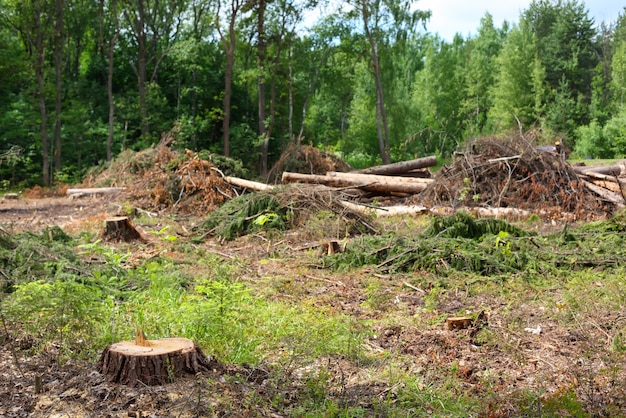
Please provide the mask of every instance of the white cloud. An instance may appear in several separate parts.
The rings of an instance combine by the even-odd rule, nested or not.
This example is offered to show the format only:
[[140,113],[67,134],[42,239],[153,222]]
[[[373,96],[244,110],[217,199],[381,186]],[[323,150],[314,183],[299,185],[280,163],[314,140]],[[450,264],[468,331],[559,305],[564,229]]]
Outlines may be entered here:
[[[532,0],[420,0],[415,4],[419,10],[431,10],[432,14],[430,21],[426,25],[428,33],[438,33],[444,40],[451,41],[457,32],[465,37],[476,34],[479,27],[481,18],[488,12],[492,15],[495,27],[501,27],[505,20],[511,23],[517,23],[522,12],[527,9]],[[624,7],[613,0],[594,0],[585,5],[597,24],[601,22],[611,23],[616,21],[620,12],[624,13]]]

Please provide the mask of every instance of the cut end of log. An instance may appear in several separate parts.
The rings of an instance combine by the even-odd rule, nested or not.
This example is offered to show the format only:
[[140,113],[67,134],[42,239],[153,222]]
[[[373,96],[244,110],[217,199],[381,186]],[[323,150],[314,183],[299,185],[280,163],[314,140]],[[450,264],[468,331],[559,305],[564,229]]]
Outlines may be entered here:
[[149,385],[161,385],[170,383],[176,378],[186,374],[195,374],[209,369],[209,359],[193,341],[183,338],[164,338],[155,340],[144,340],[140,346],[134,341],[124,341],[110,345],[104,350],[99,363],[99,371],[106,376],[108,381],[127,385],[133,387],[140,384]]

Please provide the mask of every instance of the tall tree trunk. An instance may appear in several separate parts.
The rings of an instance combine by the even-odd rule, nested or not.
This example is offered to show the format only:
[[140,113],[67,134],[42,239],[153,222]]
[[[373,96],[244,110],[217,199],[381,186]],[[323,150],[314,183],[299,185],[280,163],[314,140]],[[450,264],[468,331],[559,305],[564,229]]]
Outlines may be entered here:
[[237,16],[243,3],[239,0],[231,0],[231,8],[229,16],[229,26],[227,35],[221,32],[219,17],[220,13],[219,9],[220,3],[218,0],[218,5],[216,27],[223,45],[226,57],[225,79],[225,83],[223,103],[223,152],[226,157],[230,157],[230,126],[231,108],[232,80],[234,64],[234,55],[236,43],[236,37],[235,28]]
[[49,147],[47,135],[47,120],[44,69],[45,62],[44,35],[43,12],[40,0],[35,0],[35,14],[34,18],[35,30],[35,74],[37,85],[37,92],[39,104],[40,118],[40,127],[42,151],[42,179],[45,186],[51,186],[50,176],[49,155]]
[[139,103],[139,108],[141,128],[141,136],[143,140],[147,139],[149,133],[149,129],[147,115],[146,85],[147,75],[147,37],[145,29],[145,17],[144,0],[137,0],[137,8],[138,18],[136,22],[135,27],[138,45],[138,54],[137,73],[138,81]]
[[265,177],[268,170],[268,159],[269,137],[266,128],[266,108],[264,68],[266,55],[266,46],[264,28],[264,17],[266,5],[265,0],[258,0],[257,19],[257,34],[258,40],[257,44],[258,76],[257,80],[258,92],[258,134],[262,141],[260,147],[260,160],[259,169],[261,176]]
[[112,146],[114,135],[114,122],[115,106],[113,92],[113,81],[114,59],[114,53],[115,45],[119,32],[114,35],[111,41],[107,52],[108,60],[107,83],[108,113],[108,133],[106,145],[106,155],[107,161],[112,161]]
[[61,132],[62,122],[61,118],[62,108],[62,96],[63,92],[62,77],[63,39],[63,16],[64,0],[55,0],[55,7],[56,17],[55,24],[54,47],[55,77],[56,96],[55,105],[54,158],[54,172],[61,172]]
[[231,106],[232,84],[232,78],[234,63],[235,40],[236,42],[234,27],[234,18],[229,25],[229,38],[227,42],[226,55],[225,84],[223,103],[223,148],[224,156],[230,157],[230,126]]
[[388,164],[391,162],[390,157],[390,149],[388,128],[385,107],[385,101],[383,92],[377,41],[374,37],[370,30],[368,21],[371,14],[365,1],[362,6],[362,15],[365,34],[371,48],[371,53],[376,89],[376,114],[379,149],[383,163]]

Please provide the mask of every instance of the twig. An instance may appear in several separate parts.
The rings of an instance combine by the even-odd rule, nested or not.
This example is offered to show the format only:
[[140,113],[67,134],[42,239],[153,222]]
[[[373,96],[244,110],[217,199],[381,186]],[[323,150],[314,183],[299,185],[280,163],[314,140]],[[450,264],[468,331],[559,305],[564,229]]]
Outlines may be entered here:
[[409,283],[405,281],[404,280],[403,285],[421,293],[425,293],[425,291],[424,290],[414,286]]
[[6,336],[7,340],[9,343],[10,350],[16,367],[22,379],[25,379],[25,376],[20,366],[17,354],[15,350],[14,343],[8,330],[4,313],[0,309],[0,317]]
[[319,278],[311,275],[305,274],[304,277],[313,280],[320,281],[335,285],[339,285],[340,286],[345,287],[345,284],[343,282],[339,281],[334,281],[327,279],[323,278]]

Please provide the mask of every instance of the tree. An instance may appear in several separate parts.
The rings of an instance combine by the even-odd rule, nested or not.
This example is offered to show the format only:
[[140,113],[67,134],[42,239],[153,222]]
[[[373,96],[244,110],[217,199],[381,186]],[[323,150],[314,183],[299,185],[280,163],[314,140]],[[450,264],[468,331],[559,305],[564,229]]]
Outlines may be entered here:
[[546,121],[549,128],[556,132],[564,132],[571,131],[577,125],[589,123],[588,110],[592,95],[591,85],[598,61],[599,52],[595,40],[597,33],[583,3],[573,0],[540,0],[533,1],[523,14],[522,19],[534,38],[537,57],[545,71],[545,81],[547,90],[546,103]]
[[[148,139],[149,131],[149,120],[147,110],[148,84],[156,81],[161,62],[168,51],[171,43],[175,41],[179,32],[183,13],[186,8],[186,0],[175,0],[167,2],[161,2],[157,0],[122,0],[123,14],[127,27],[125,28],[132,37],[127,40],[130,48],[136,48],[137,53],[135,61],[130,63],[137,77],[137,81],[139,97],[139,109],[141,124],[141,137],[144,141]],[[147,74],[150,68],[151,73]]]
[[536,57],[535,39],[523,20],[518,27],[514,27],[508,35],[497,60],[499,70],[496,76],[495,86],[493,92],[493,105],[488,114],[488,125],[491,130],[496,132],[514,128],[519,122],[526,128],[537,120],[536,108],[543,103],[542,94],[543,84],[542,67]]
[[120,35],[119,13],[117,0],[99,0],[98,14],[99,30],[99,43],[107,62],[107,79],[106,86],[108,105],[108,133],[106,143],[106,158],[108,162],[112,159],[112,146],[114,134],[115,106],[113,90],[114,55],[117,42]]
[[[223,152],[225,156],[230,157],[230,129],[231,107],[232,85],[235,52],[237,40],[236,25],[243,11],[244,5],[246,4],[244,0],[231,0],[225,3],[230,9],[222,16],[222,0],[217,0],[216,27],[220,37],[226,58],[225,69],[223,108]],[[222,24],[225,19],[228,25],[225,33]]]
[[461,104],[461,112],[467,123],[468,135],[476,135],[482,132],[486,125],[488,113],[493,104],[493,97],[490,93],[494,85],[497,72],[497,58],[502,47],[505,36],[504,31],[498,31],[494,26],[492,16],[488,13],[482,18],[478,32],[478,36],[465,42],[468,53],[468,60],[465,72],[465,97]]
[[381,54],[391,43],[406,37],[408,33],[414,30],[420,21],[425,21],[431,13],[413,9],[413,2],[404,2],[397,0],[348,0],[351,9],[346,15],[353,19],[359,19],[354,28],[362,28],[363,33],[356,33],[357,37],[362,35],[367,46],[366,50],[375,84],[376,108],[376,126],[379,152],[383,163],[391,163],[389,130],[385,100],[383,81],[383,70],[381,66]]

